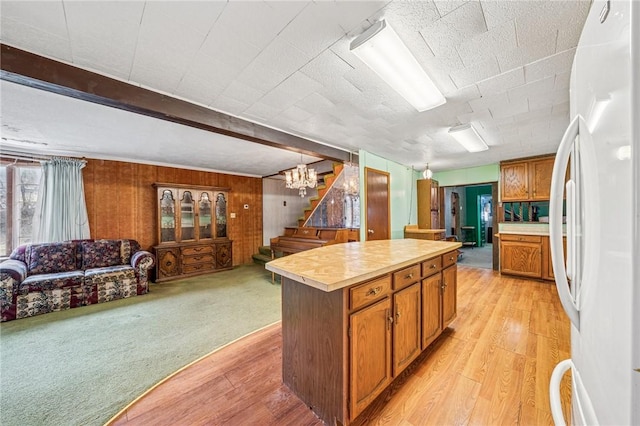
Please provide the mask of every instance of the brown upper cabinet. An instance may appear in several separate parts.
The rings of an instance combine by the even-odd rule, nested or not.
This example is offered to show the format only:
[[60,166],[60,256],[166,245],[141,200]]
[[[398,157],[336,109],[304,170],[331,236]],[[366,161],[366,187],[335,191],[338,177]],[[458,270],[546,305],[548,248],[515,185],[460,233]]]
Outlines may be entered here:
[[555,155],[549,156],[539,157],[512,161],[502,162],[500,166],[501,172],[501,202],[515,201],[550,200],[550,187]]

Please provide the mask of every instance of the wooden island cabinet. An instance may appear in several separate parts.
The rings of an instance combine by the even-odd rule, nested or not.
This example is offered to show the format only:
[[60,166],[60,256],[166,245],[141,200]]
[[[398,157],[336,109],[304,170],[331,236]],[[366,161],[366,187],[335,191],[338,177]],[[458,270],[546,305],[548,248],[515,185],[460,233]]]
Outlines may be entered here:
[[461,243],[405,239],[355,242],[322,247],[277,259],[267,264],[267,269],[282,275],[283,382],[328,425],[349,424],[398,377],[449,324],[456,317],[457,266],[457,251]]

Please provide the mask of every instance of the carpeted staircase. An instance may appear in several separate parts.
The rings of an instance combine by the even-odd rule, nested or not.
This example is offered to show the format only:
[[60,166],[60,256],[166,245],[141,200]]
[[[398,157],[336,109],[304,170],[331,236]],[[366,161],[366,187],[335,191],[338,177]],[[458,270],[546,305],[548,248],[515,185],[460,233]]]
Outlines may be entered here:
[[[343,163],[333,163],[333,173],[330,173],[320,176],[320,181],[317,187],[318,195],[309,199],[310,205],[306,207],[303,213],[303,216],[298,219],[298,226],[302,227],[310,217],[333,185],[344,168]],[[258,253],[252,255],[253,261],[255,263],[263,266],[268,262],[272,260],[270,246],[260,246]],[[281,257],[282,253],[276,251],[275,257]]]
[[253,261],[255,264],[262,265],[264,266],[266,263],[272,260],[270,246],[260,246],[259,248],[259,252],[255,254],[252,255]]

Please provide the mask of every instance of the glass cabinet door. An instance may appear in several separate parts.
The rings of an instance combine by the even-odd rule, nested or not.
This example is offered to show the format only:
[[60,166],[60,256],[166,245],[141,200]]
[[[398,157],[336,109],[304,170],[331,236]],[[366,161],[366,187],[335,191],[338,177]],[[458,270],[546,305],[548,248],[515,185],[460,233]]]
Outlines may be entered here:
[[199,239],[208,239],[212,238],[212,202],[208,192],[201,192],[199,198],[198,207],[199,217],[198,215],[199,223]]
[[162,190],[162,195],[160,201],[160,242],[171,242],[176,240],[176,224],[175,219],[176,215],[175,208],[175,199],[172,191],[168,189]]
[[222,238],[227,236],[226,231],[227,220],[226,213],[226,201],[224,193],[218,193],[216,197],[216,210],[215,214],[216,220],[216,238]]
[[191,191],[183,191],[180,203],[180,216],[181,236],[181,240],[195,240],[195,205]]

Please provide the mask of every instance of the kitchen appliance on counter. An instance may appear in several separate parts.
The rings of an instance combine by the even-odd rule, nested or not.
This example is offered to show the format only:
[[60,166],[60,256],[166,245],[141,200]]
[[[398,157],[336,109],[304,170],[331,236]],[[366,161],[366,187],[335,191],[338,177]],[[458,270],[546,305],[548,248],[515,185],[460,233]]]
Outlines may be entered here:
[[[560,362],[552,374],[550,389],[552,415],[556,424],[565,424],[560,401],[559,383],[565,371],[572,369],[572,423],[590,425],[640,425],[640,419],[640,248],[640,143],[640,1],[600,1],[593,2],[576,51],[570,81],[570,124],[560,144],[553,171],[549,220],[549,230],[553,268],[560,299],[571,321],[571,359]],[[566,184],[567,224],[567,256],[563,255],[561,222],[564,176],[570,158],[571,178]]]

